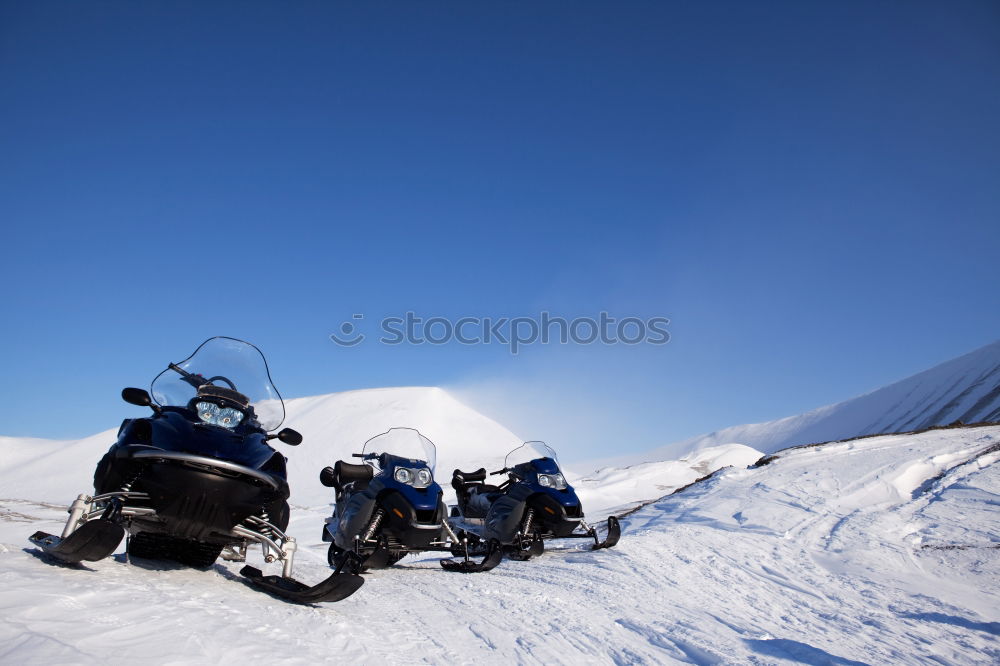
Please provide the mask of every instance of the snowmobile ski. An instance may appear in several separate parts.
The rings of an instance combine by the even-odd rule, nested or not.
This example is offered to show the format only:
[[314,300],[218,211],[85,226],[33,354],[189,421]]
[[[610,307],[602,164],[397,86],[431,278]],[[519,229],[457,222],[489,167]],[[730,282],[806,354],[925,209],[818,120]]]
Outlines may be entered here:
[[119,523],[108,520],[97,519],[86,523],[64,538],[39,531],[32,535],[29,540],[47,554],[67,563],[78,563],[82,561],[96,561],[106,558],[115,551],[125,535],[125,530]]
[[467,557],[461,561],[446,559],[440,559],[440,565],[447,571],[451,571],[465,573],[475,573],[488,571],[494,568],[502,561],[503,555],[503,551],[498,541],[492,540],[489,544],[484,559],[480,562],[476,562]]
[[621,535],[621,528],[618,518],[614,516],[610,516],[607,520],[608,531],[604,541],[597,542],[596,530],[594,534],[595,543],[591,550],[597,550],[606,548],[610,548],[617,544]]
[[360,575],[345,573],[334,573],[322,582],[310,587],[294,579],[273,575],[264,575],[262,571],[247,564],[240,572],[251,584],[272,595],[294,603],[309,604],[341,601],[354,593],[364,584],[364,580]]

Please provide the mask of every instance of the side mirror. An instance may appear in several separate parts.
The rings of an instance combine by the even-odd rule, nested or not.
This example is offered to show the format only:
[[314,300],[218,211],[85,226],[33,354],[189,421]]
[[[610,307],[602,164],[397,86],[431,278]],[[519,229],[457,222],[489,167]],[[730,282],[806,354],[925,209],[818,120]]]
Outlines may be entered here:
[[301,444],[303,438],[300,433],[290,428],[284,428],[276,434],[268,435],[267,439],[272,439],[276,438],[287,445],[294,446]]
[[121,393],[123,401],[138,406],[144,406],[151,407],[155,412],[159,412],[159,408],[152,400],[149,394],[146,390],[139,388],[124,388]]

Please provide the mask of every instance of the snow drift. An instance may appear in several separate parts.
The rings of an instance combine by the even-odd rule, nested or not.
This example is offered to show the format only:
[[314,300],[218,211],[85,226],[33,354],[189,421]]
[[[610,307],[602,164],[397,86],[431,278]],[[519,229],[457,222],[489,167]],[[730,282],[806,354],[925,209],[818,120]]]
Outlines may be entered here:
[[605,512],[621,512],[632,508],[636,505],[663,497],[721,468],[730,467],[744,468],[757,462],[763,455],[760,451],[740,444],[731,444],[704,449],[675,461],[665,461],[639,464],[624,468],[608,467],[582,478],[570,478],[585,508]]

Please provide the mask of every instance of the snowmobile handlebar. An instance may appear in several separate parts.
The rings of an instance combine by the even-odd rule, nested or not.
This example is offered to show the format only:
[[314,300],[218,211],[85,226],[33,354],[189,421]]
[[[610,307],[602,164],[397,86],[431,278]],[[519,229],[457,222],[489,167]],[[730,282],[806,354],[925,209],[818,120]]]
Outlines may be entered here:
[[196,389],[206,382],[204,378],[189,372],[174,363],[169,363],[168,368],[180,374],[183,380],[184,381],[192,386]]
[[190,373],[174,363],[170,363],[167,367],[181,375],[183,381],[197,389],[206,384],[212,384],[217,380],[224,381],[232,390],[237,390],[235,385],[232,381],[225,377],[220,375],[212,377],[207,379],[203,376],[199,374]]
[[496,475],[507,473],[510,471],[507,467],[503,468],[503,469],[489,473],[491,476]]

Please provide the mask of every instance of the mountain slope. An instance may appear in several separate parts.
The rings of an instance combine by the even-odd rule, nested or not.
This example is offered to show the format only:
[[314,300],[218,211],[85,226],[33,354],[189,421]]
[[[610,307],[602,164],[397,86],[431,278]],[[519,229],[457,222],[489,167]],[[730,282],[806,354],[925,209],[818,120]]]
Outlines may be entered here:
[[669,459],[690,451],[732,443],[740,443],[768,453],[792,446],[843,439],[873,434],[915,431],[959,421],[969,423],[1000,421],[1000,340],[974,351],[887,386],[837,404],[826,406],[798,415],[767,422],[733,426],[640,453],[590,462],[591,468],[609,465],[622,465]]
[[449,493],[451,475],[454,468],[477,469],[482,465],[501,467],[505,454],[523,441],[498,423],[461,403],[444,390],[436,387],[403,387],[351,391],[289,400],[286,404],[287,416],[285,424],[300,431],[304,437],[304,443],[296,449],[282,448],[288,458],[289,480],[293,490],[292,502],[301,505],[325,505],[332,501],[331,490],[318,483],[319,470],[339,459],[351,460],[350,453],[359,453],[366,440],[393,427],[414,427],[434,442],[437,452],[436,477]]

